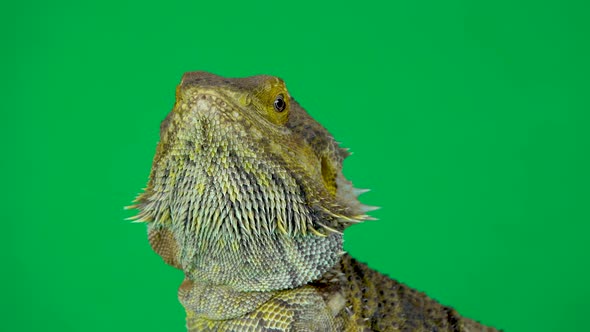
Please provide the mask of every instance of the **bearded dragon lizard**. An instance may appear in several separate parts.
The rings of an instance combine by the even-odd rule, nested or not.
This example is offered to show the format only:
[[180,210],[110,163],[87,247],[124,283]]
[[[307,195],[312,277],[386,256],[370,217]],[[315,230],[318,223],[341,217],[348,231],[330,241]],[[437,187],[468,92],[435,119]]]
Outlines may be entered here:
[[160,136],[147,187],[131,207],[139,210],[136,221],[147,222],[149,242],[154,251],[168,264],[184,271],[185,278],[178,291],[179,300],[185,308],[188,331],[250,331],[254,332],[321,331],[497,331],[470,319],[464,318],[451,308],[440,304],[425,295],[369,268],[342,251],[343,231],[348,225],[370,219],[366,213],[373,208],[362,204],[356,197],[364,191],[355,189],[342,173],[342,163],[348,152],[292,98],[281,79],[264,75],[245,78],[225,78],[204,72],[189,72],[184,75],[176,91],[176,102],[160,127]]

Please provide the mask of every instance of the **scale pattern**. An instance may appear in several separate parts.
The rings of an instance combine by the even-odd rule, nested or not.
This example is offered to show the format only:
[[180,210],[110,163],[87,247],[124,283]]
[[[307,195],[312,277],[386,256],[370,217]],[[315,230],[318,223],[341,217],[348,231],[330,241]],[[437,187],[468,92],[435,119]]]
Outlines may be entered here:
[[153,249],[167,264],[184,271],[185,278],[178,291],[179,299],[186,311],[188,331],[282,332],[311,331],[497,331],[466,318],[420,293],[370,269],[342,251],[342,232],[351,224],[372,219],[366,213],[375,208],[362,204],[357,197],[366,190],[355,189],[342,173],[342,161],[350,154],[291,97],[282,79],[265,75],[230,79],[203,72],[192,72],[184,75],[176,93],[176,104],[160,126],[160,137],[147,186],[131,207],[140,210],[134,220],[148,223],[148,239]]

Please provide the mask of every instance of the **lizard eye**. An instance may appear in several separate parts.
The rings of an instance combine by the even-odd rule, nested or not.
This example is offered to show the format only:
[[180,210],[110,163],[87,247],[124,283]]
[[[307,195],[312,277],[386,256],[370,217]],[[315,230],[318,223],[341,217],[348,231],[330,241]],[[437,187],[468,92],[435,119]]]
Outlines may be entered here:
[[286,103],[282,94],[279,94],[274,101],[274,109],[278,112],[283,112],[286,108]]

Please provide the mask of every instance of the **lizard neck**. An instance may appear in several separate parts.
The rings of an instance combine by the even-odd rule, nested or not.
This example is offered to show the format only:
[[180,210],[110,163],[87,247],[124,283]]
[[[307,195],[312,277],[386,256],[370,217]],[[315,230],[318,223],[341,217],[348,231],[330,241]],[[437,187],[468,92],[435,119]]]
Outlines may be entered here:
[[[342,234],[334,233],[324,237],[313,235],[290,235],[279,232],[270,233],[258,236],[252,235],[239,237],[231,236],[226,232],[216,232],[216,236],[212,237],[206,233],[193,232],[177,225],[150,223],[149,232],[169,232],[174,239],[176,251],[174,257],[175,265],[183,270],[189,279],[211,285],[226,285],[237,291],[246,292],[280,290],[298,287],[317,279],[338,262],[342,248]],[[152,247],[157,248],[157,244],[152,243]]]

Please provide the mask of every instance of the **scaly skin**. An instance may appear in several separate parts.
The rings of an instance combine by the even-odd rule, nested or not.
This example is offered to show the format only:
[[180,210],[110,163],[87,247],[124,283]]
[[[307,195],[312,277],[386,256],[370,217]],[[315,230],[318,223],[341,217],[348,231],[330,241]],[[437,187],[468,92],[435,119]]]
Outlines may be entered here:
[[429,331],[497,331],[460,316],[453,309],[441,305],[428,297],[366,267],[342,251],[342,232],[347,226],[370,218],[365,213],[373,208],[362,204],[356,198],[363,190],[354,189],[342,173],[342,161],[348,154],[323,127],[310,117],[289,94],[282,80],[269,76],[229,79],[203,72],[191,72],[184,75],[177,89],[175,106],[161,125],[161,138],[156,151],[148,185],[133,207],[141,211],[134,219],[147,223],[150,245],[167,263],[184,271],[185,279],[179,290],[179,298],[187,313],[188,331]]

